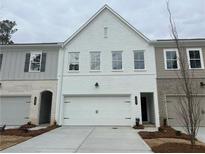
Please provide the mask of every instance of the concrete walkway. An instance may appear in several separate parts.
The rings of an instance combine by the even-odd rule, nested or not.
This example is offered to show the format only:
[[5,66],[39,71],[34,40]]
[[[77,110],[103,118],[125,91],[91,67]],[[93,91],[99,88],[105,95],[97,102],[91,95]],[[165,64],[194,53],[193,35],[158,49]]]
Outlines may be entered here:
[[19,144],[15,146],[9,148],[0,152],[36,152],[34,153],[41,152],[47,153],[54,152],[60,152],[58,153],[65,152],[69,153],[76,152],[86,152],[94,153],[92,152],[100,153],[107,152],[114,153],[119,152],[130,153],[143,152],[141,153],[147,152],[151,152],[150,148],[144,142],[137,133],[137,131],[129,127],[115,127],[118,129],[113,129],[113,127],[62,127],[39,136],[33,138],[25,142]]

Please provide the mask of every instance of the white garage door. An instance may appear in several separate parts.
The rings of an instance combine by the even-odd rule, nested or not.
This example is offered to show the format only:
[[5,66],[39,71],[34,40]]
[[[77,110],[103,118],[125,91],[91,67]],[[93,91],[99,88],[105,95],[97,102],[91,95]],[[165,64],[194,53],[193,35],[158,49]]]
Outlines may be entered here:
[[10,125],[21,125],[26,123],[29,121],[29,117],[30,101],[30,97],[22,97],[16,96],[14,97],[0,97],[0,125],[5,125],[3,124]]
[[93,96],[90,96],[86,97],[65,97],[64,102],[64,117],[63,124],[66,125],[130,125],[131,123],[131,107],[130,100],[128,96],[127,97],[117,96],[119,97],[113,96],[103,96],[97,97]]
[[[179,97],[173,96],[169,96],[166,98],[167,102],[167,108],[168,122],[170,126],[182,126],[182,119],[178,111],[178,110],[180,106],[179,105],[179,99],[180,101]],[[201,114],[201,124],[199,125],[204,126],[205,126],[205,97],[197,97],[196,99],[200,102]]]

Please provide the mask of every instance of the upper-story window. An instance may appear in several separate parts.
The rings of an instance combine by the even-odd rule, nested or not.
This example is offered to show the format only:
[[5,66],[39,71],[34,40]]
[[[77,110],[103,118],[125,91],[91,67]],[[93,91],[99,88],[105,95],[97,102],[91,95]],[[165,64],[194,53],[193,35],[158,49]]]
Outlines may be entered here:
[[165,69],[168,70],[174,70],[179,69],[178,54],[178,50],[176,49],[165,49],[164,52],[165,65]]
[[144,51],[142,50],[138,50],[140,51],[134,51],[134,69],[136,70],[140,70],[145,69],[144,53]]
[[187,52],[189,67],[191,69],[202,69],[204,68],[203,59],[202,50],[199,48],[190,48],[186,50],[188,51]]
[[25,58],[24,72],[45,72],[46,66],[46,61],[47,53],[45,52],[40,51],[39,53],[39,51],[35,52],[37,51],[33,52],[26,53]]
[[78,71],[79,69],[79,52],[69,52],[69,71]]
[[41,64],[42,56],[42,52],[33,52],[32,54],[31,52],[30,59],[30,63],[29,72],[40,72],[41,70]]
[[122,51],[113,51],[112,54],[112,69],[115,70],[122,70]]
[[90,70],[100,70],[100,52],[90,52]]

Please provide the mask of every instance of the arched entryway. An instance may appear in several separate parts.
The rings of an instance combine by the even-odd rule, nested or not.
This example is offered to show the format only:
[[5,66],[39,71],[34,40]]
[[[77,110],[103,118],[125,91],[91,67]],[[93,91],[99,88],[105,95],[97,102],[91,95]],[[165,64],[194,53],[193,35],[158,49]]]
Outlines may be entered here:
[[52,98],[52,92],[48,91],[43,91],[41,94],[41,98],[40,109],[39,124],[50,123],[51,116],[51,112]]

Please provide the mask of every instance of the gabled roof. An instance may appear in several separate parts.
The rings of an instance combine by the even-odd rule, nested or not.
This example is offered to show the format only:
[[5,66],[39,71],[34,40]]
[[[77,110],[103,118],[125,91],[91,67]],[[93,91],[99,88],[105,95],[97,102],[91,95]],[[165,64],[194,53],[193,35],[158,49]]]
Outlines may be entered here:
[[150,41],[147,37],[134,27],[123,18],[116,12],[106,4],[103,7],[95,13],[88,21],[84,24],[75,32],[63,43],[63,46],[67,44],[68,43],[79,34],[82,30],[86,28],[89,24],[90,23],[99,15],[106,9],[107,9],[122,22],[130,28],[142,38],[147,42],[149,43]]

